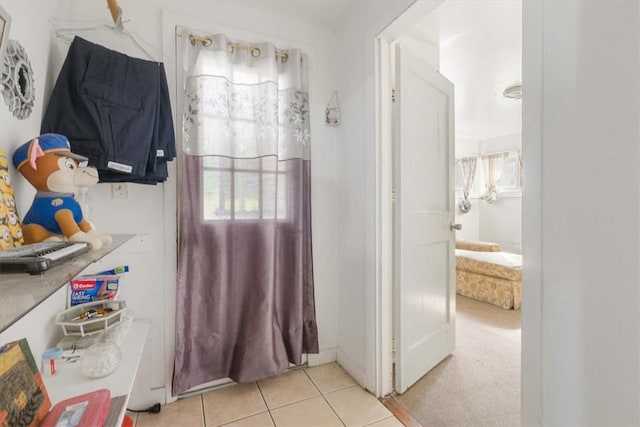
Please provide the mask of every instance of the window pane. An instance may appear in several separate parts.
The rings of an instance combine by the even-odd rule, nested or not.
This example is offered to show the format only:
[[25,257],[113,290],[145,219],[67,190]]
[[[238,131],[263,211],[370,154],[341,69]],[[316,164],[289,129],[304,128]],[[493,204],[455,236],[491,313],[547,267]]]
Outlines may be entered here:
[[277,200],[276,199],[276,179],[275,174],[271,173],[264,173],[262,178],[263,182],[263,219],[275,219],[276,217]]
[[254,159],[234,159],[234,168],[237,170],[253,170],[258,171],[260,168],[260,160],[261,159],[258,158]]
[[497,184],[497,189],[513,189],[517,187],[518,179],[516,166],[516,159],[510,156],[505,162],[502,170],[502,174]]
[[204,170],[203,175],[203,212],[205,220],[218,220],[231,219],[231,180],[229,171],[216,171]]
[[235,172],[235,209],[234,215],[235,219],[260,219],[260,175],[256,173]]
[[287,186],[288,182],[287,178],[285,174],[279,173],[281,174],[277,174],[278,178],[277,203],[277,219],[287,219],[287,213],[289,210],[287,205],[288,195],[290,190]]
[[203,166],[206,168],[221,168],[227,169],[231,167],[231,159],[227,157],[217,156],[206,156],[202,157],[203,161]]
[[262,169],[266,171],[276,171],[278,166],[277,156],[266,156],[262,158]]
[[[286,187],[286,175],[281,173],[280,174],[264,173],[263,178],[263,219],[287,219],[287,207],[286,205],[288,189]],[[276,189],[276,174],[277,176],[277,192]]]

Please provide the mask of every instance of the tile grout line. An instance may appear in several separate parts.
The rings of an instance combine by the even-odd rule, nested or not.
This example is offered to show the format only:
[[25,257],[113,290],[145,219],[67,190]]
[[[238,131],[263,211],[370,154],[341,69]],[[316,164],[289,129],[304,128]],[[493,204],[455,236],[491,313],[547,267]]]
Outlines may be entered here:
[[255,383],[257,388],[264,403],[270,418],[273,424],[273,425],[277,427],[275,420],[272,415],[271,410],[268,405],[264,396],[261,388],[257,380]]
[[314,386],[318,391],[323,400],[325,401],[331,410],[342,424],[342,425],[346,427],[346,424],[338,414],[327,399],[324,394],[318,387],[308,373],[304,370],[305,375],[306,375]]
[[[315,395],[304,398],[286,403],[270,409],[266,402],[266,400],[263,395],[263,400],[265,400],[265,404],[270,412],[272,410],[277,410],[282,408],[309,400],[313,399],[321,395],[322,395],[322,393],[313,382],[311,379],[311,383],[316,390],[317,391],[317,395]],[[262,391],[258,385],[258,387],[262,396]],[[308,376],[305,371],[305,374],[308,378]],[[304,371],[304,368],[301,369]]]
[[[359,384],[355,383],[350,385],[344,386],[340,388],[325,392],[328,394],[345,390],[349,388],[355,387],[361,389],[363,388]],[[390,418],[393,418],[400,421],[391,410],[390,415],[387,417],[372,421],[371,423],[367,424],[363,427],[369,426],[371,425]],[[340,417],[325,396],[325,393],[321,392],[322,396],[332,410],[344,425],[346,426],[346,424]],[[381,406],[386,407],[386,406],[376,398]],[[310,378],[312,382],[314,381]]]
[[314,399],[321,396],[323,394],[319,393],[320,394],[308,397],[298,400],[287,403],[273,408],[268,408],[266,409],[270,411],[273,410],[278,410],[283,408],[310,400]]
[[[370,426],[374,424],[387,419],[394,418],[399,421],[401,421],[395,416],[393,412],[389,410],[390,415],[387,417],[375,420],[363,426],[364,427]],[[369,394],[369,391],[364,388],[358,384],[357,383],[353,385],[339,390],[344,390],[348,388],[355,387],[356,387],[360,389]],[[384,408],[388,410],[384,404],[378,399],[373,396],[376,401],[378,401],[379,405],[383,406]],[[411,427],[415,427],[417,426],[408,426]],[[423,426],[419,426],[417,427],[422,427]]]
[[203,427],[207,427],[206,416],[206,414],[204,404],[203,394],[200,394],[201,407],[202,413],[202,417],[201,418],[203,422]]

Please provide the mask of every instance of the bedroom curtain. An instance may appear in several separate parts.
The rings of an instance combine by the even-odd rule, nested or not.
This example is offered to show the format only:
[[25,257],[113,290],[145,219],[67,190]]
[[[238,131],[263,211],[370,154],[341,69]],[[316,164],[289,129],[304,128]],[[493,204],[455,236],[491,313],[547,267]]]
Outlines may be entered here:
[[181,156],[176,309],[176,334],[173,393],[177,395],[197,385],[227,377],[237,382],[248,382],[282,373],[291,363],[300,364],[303,353],[318,353],[318,342],[314,300],[311,231],[310,147],[307,56],[299,50],[279,50],[270,43],[248,43],[217,34],[198,39],[182,38],[180,46],[184,69],[183,151]]
[[499,181],[504,167],[504,163],[508,156],[507,152],[500,153],[482,156],[483,165],[485,174],[485,192],[482,198],[490,203],[494,202],[497,198],[497,184]]
[[467,157],[465,158],[457,159],[456,162],[460,169],[462,177],[463,191],[463,199],[459,202],[459,207],[462,213],[467,213],[471,208],[471,203],[469,197],[473,184],[476,172],[477,161],[477,157]]
[[519,168],[519,185],[521,189],[523,185],[523,163],[522,150],[518,148],[517,152]]

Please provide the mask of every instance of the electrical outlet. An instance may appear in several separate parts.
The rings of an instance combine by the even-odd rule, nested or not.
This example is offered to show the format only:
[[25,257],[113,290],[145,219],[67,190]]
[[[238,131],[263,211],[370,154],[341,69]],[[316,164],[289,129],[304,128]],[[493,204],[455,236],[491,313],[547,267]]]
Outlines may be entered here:
[[112,199],[128,199],[128,188],[127,183],[112,183]]

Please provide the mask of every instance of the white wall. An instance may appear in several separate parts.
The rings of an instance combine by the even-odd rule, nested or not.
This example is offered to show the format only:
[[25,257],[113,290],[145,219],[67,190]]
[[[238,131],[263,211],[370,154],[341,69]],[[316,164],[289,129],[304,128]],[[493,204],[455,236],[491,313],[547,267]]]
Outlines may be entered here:
[[[541,2],[524,2],[524,105],[523,142],[526,174],[524,195],[523,360],[523,424],[528,425],[640,425],[640,276],[638,268],[640,253],[640,178],[639,174],[640,64],[640,3],[624,1],[596,2]],[[535,326],[541,322],[542,330],[538,333]]]
[[[319,330],[321,356],[310,357],[310,364],[335,360],[337,341],[337,317],[336,299],[338,280],[336,241],[339,216],[336,146],[336,129],[323,125],[324,108],[336,88],[335,57],[335,34],[326,28],[270,12],[261,1],[246,1],[241,3],[185,1],[153,1],[121,2],[126,28],[151,45],[148,49],[165,62],[173,107],[176,101],[174,27],[162,26],[172,18],[201,23],[199,29],[214,32],[226,27],[247,31],[288,46],[299,46],[308,51],[310,58],[310,96],[312,143],[312,192],[316,310]],[[103,260],[102,265],[116,265],[125,262],[132,267],[125,280],[123,294],[132,312],[138,317],[152,319],[152,328],[131,405],[141,407],[153,401],[164,401],[169,394],[173,361],[175,270],[176,259],[175,246],[176,184],[175,167],[172,163],[169,182],[153,187],[128,183],[129,200],[112,200],[110,184],[99,184],[90,190],[94,203],[94,221],[100,230],[112,233],[141,233],[141,238]],[[110,17],[104,1],[49,2],[43,1],[7,1],[0,3],[15,19],[11,34],[25,45],[36,71],[37,109],[29,121],[20,121],[10,118],[6,108],[0,107],[1,121],[0,147],[12,152],[18,145],[38,134],[43,102],[47,99],[67,46],[57,40],[49,41],[49,17],[77,21],[73,26],[83,26],[96,21],[109,22]],[[108,32],[99,31],[83,34],[86,38],[135,56],[143,56],[138,50],[125,40],[110,38]],[[16,196],[22,216],[30,204],[33,192],[28,183],[16,175]],[[63,310],[47,305],[37,310],[43,322],[52,315],[51,310]],[[102,266],[93,266],[94,271]]]
[[[30,117],[24,120],[15,119],[6,105],[4,99],[0,94],[0,150],[5,150],[11,159],[14,149],[23,143],[38,135],[43,109],[44,94],[50,91],[50,80],[47,73],[49,60],[50,44],[48,17],[57,12],[64,14],[70,10],[65,2],[52,1],[44,3],[31,1],[2,1],[0,4],[12,18],[9,38],[18,41],[24,48],[27,53],[33,72],[36,100]],[[48,347],[56,342],[62,335],[57,327],[52,323],[55,313],[65,308],[66,290],[55,293],[44,303],[25,317],[24,321],[18,322],[0,334],[0,344],[28,336],[31,349],[36,358]],[[35,191],[27,181],[10,165],[10,170],[18,211],[22,216],[30,205]],[[37,6],[39,13],[32,12]]]
[[[28,56],[34,75],[35,103],[30,117],[24,120],[19,120],[14,117],[6,105],[4,98],[0,94],[0,149],[7,151],[8,157],[12,157],[14,149],[23,143],[38,135],[44,106],[44,99],[50,92],[52,83],[48,72],[51,43],[49,33],[50,27],[47,19],[55,13],[66,14],[69,10],[68,2],[58,1],[43,2],[39,1],[16,1],[2,1],[0,4],[12,18],[9,38],[18,41],[24,48]],[[10,165],[10,170],[19,213],[24,214],[30,205],[35,191],[27,181],[23,178]],[[33,12],[38,9],[38,13]]]
[[479,218],[479,240],[483,241],[499,243],[502,251],[514,253],[522,253],[522,221],[521,196],[499,196],[497,200],[493,203],[488,203],[483,200],[476,200],[478,206]]
[[[388,2],[355,2],[338,32],[338,73],[340,77],[339,86],[343,101],[343,124],[339,128],[338,167],[340,191],[341,220],[337,243],[340,257],[338,307],[338,361],[359,383],[370,390],[376,390],[376,345],[375,326],[376,292],[375,213],[376,157],[374,69],[375,65],[374,44],[376,35],[381,31],[410,4],[410,0]],[[440,2],[426,2],[434,5]]]

